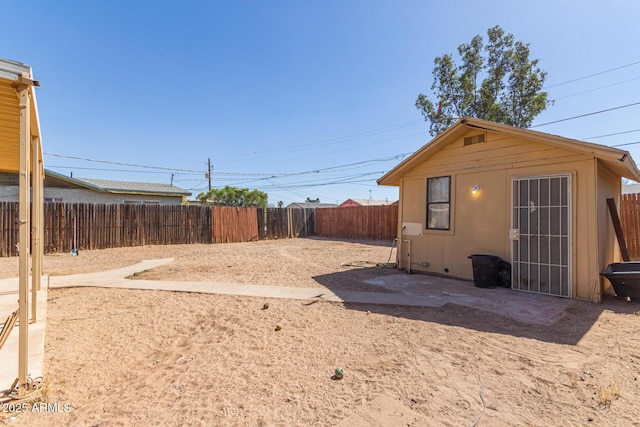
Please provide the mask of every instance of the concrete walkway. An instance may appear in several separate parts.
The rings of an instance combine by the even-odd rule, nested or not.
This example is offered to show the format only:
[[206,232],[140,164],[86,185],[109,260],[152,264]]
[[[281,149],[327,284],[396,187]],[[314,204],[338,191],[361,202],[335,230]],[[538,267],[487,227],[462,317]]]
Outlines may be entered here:
[[252,284],[252,285],[216,282],[162,281],[136,279],[131,281],[125,277],[172,262],[172,258],[145,260],[138,264],[118,269],[96,273],[50,277],[49,286],[53,288],[95,286],[99,287],[159,290],[274,298],[306,300],[318,300],[335,302],[424,307],[438,307],[451,303],[499,314],[522,322],[549,326],[564,317],[566,308],[572,304],[572,300],[529,293],[519,292],[504,288],[484,289],[474,287],[471,282],[425,275],[410,275],[403,273],[382,276],[365,281],[376,292],[350,291],[341,290],[334,291],[326,287],[320,288],[287,287]]
[[[29,353],[28,362],[28,375],[34,379],[43,375],[43,364],[47,301],[47,279],[45,275],[42,280],[41,290],[37,294],[36,323],[30,323],[28,329]],[[18,375],[19,321],[16,324],[2,348],[0,348],[0,391],[8,390]],[[0,280],[0,329],[9,315],[18,308],[18,296],[19,282],[17,278]],[[31,298],[31,289],[29,289],[29,298]],[[29,301],[29,310],[32,305]]]

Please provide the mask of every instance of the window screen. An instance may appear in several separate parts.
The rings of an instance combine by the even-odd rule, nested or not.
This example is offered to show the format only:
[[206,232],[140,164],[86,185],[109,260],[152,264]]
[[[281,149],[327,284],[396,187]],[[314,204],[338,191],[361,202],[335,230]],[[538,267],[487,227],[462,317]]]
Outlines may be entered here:
[[450,230],[450,176],[443,177],[427,178],[427,229],[446,230]]

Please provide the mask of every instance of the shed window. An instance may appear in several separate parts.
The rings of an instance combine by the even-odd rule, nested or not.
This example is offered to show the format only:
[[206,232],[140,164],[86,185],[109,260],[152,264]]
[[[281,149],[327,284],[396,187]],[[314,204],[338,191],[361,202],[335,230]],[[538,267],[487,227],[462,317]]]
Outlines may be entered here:
[[450,230],[450,202],[451,176],[427,178],[427,229],[446,230]]

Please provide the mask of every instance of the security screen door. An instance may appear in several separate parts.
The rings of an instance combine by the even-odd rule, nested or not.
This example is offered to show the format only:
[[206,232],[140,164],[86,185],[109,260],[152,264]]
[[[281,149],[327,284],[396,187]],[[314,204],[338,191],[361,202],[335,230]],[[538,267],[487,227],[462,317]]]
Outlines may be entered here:
[[571,221],[571,175],[548,176],[513,178],[512,183],[512,228],[510,235],[512,242],[512,289],[566,297],[571,297]]

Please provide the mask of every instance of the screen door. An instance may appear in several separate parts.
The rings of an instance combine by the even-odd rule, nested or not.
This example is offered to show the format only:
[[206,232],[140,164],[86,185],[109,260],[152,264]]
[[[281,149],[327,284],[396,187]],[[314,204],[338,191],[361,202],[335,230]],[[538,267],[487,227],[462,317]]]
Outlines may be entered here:
[[512,183],[512,228],[509,234],[512,241],[512,289],[565,297],[571,297],[571,265],[570,261],[571,247],[571,175],[513,178]]

